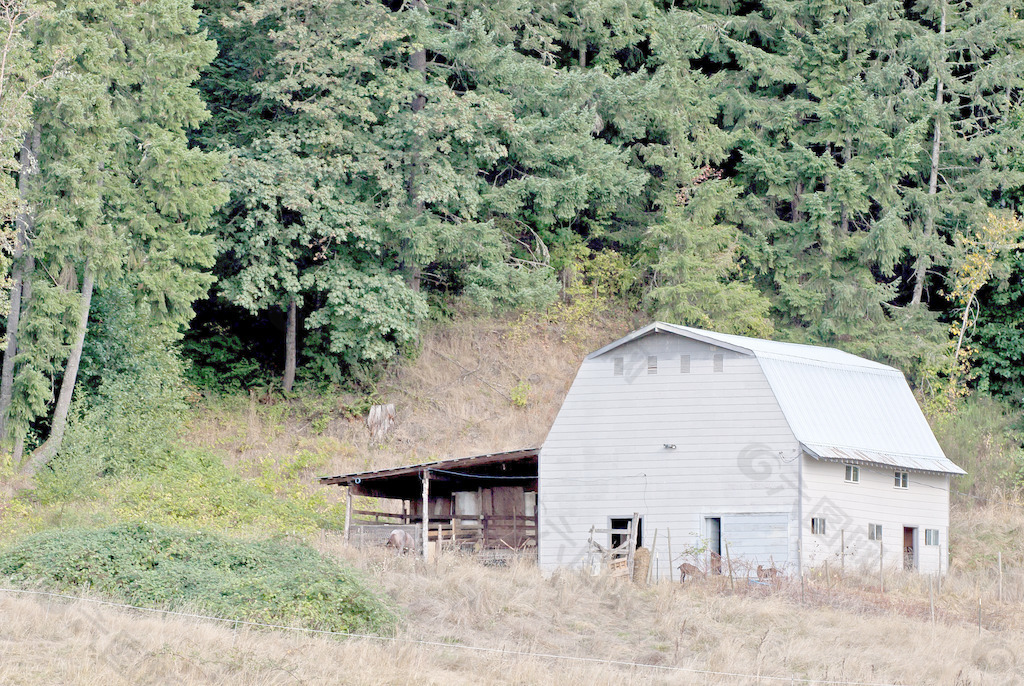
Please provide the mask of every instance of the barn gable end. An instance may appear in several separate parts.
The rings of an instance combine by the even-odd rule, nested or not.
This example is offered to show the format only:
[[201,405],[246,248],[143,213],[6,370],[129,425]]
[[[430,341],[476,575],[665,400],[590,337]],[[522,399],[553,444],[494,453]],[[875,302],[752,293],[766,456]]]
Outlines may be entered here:
[[[657,322],[587,355],[542,448],[539,464],[539,562],[543,568],[590,563],[595,545],[611,543],[590,530],[608,528],[634,512],[642,516],[643,546],[651,545],[655,528],[663,533],[653,552],[656,576],[665,576],[682,561],[710,564],[710,550],[735,559],[740,568],[769,565],[800,571],[804,565],[882,562],[925,570],[944,570],[948,529],[949,476],[964,472],[943,454],[902,374],[897,369],[833,349],[752,339]],[[671,532],[675,547],[670,565],[666,535]]]

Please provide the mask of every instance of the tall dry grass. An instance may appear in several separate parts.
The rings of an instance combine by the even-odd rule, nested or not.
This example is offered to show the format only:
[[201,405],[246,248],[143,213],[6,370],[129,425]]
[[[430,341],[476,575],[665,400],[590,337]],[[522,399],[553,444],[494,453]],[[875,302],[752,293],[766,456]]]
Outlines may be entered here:
[[[0,595],[0,683],[37,684],[145,683],[220,684],[335,683],[358,684],[554,684],[581,685],[635,683],[698,684],[788,684],[793,677],[816,683],[843,682],[970,685],[1018,685],[1024,664],[1024,630],[1019,619],[977,628],[972,616],[950,606],[952,589],[938,595],[938,620],[930,622],[927,599],[908,575],[884,595],[845,581],[829,589],[814,580],[806,582],[802,602],[799,584],[791,580],[774,589],[745,584],[733,588],[723,579],[641,588],[613,579],[568,572],[546,577],[528,562],[496,569],[453,554],[428,562],[383,551],[356,551],[329,537],[320,546],[361,569],[393,597],[404,615],[396,641],[327,638],[288,632],[244,629],[194,619],[153,616],[75,602]],[[632,666],[558,659],[551,655],[636,663]]]
[[379,402],[396,404],[396,425],[383,444],[373,443],[363,417],[353,417],[346,409],[358,398],[348,395],[286,401],[276,396],[201,400],[185,437],[186,444],[207,448],[233,463],[280,459],[304,450],[329,454],[329,459],[316,467],[323,474],[337,474],[448,458],[540,446],[585,354],[627,333],[638,323],[625,314],[608,314],[592,320],[587,327],[568,327],[541,315],[503,319],[466,317],[427,328],[422,335],[419,352],[414,359],[396,362],[375,388]]

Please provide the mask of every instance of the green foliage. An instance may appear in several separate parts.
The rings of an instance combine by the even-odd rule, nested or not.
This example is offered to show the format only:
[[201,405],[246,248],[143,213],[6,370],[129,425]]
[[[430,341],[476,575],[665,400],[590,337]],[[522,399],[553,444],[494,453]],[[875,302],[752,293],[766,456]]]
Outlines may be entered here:
[[967,496],[984,498],[1013,496],[1024,492],[1024,422],[1020,411],[988,397],[977,395],[963,400],[951,410],[934,413],[931,419],[932,427],[945,453],[967,472],[966,476],[956,477],[951,488]]
[[504,263],[486,267],[475,265],[470,267],[461,275],[464,282],[463,294],[467,300],[483,311],[489,313],[497,313],[519,308],[533,310],[545,308],[556,300],[559,289],[554,270],[549,267],[533,268],[528,266]]
[[510,391],[510,396],[513,406],[520,408],[526,407],[529,403],[530,393],[531,389],[530,384],[525,381],[519,381]]
[[97,295],[93,309],[93,320],[83,355],[78,392],[61,458],[65,467],[55,470],[60,473],[84,469],[90,464],[99,473],[111,474],[159,468],[172,464],[181,427],[186,418],[185,389],[182,380],[182,364],[171,344],[174,334],[161,327],[153,327],[145,310],[136,306],[126,288],[114,287]]
[[979,306],[976,325],[972,333],[975,344],[971,360],[976,377],[974,382],[979,391],[990,393],[1019,407],[1024,406],[1024,312],[1024,253],[1016,251],[1005,257],[1004,269],[1007,273],[1003,278],[981,290],[978,296]]
[[85,274],[95,275],[98,289],[121,284],[131,292],[131,303],[145,311],[149,326],[174,330],[192,317],[192,302],[206,291],[212,279],[201,271],[213,262],[213,242],[203,233],[211,213],[226,198],[217,182],[222,158],[190,147],[188,132],[206,119],[207,111],[192,84],[213,56],[215,47],[198,29],[198,13],[180,0],[153,0],[143,3],[124,3],[117,0],[91,0],[85,4],[53,3],[50,11],[25,29],[44,64],[59,55],[64,61],[63,77],[46,80],[34,93],[28,118],[39,134],[37,170],[27,182],[26,198],[31,204],[31,296],[24,305],[18,337],[18,376],[11,412],[20,433],[53,401],[52,382],[63,373],[76,329]]
[[728,206],[736,201],[737,189],[729,184],[718,181],[704,172],[699,183],[691,182],[690,187],[680,192],[676,206],[666,212],[662,221],[651,229],[651,236],[659,245],[655,271],[654,287],[649,294],[649,304],[655,317],[665,321],[730,333],[767,337],[774,329],[769,318],[769,301],[750,283],[742,280],[737,259],[739,231],[724,220]]
[[396,616],[387,602],[352,571],[304,545],[283,540],[243,541],[145,523],[131,523],[100,530],[70,529],[31,535],[0,554],[0,576],[18,585],[45,588],[63,592],[91,591],[115,600],[139,606],[197,611],[227,618],[265,623],[292,624],[330,631],[392,633]]
[[198,452],[178,453],[175,463],[170,468],[112,482],[106,488],[117,520],[128,521],[143,519],[171,526],[188,526],[221,531],[261,531],[309,533],[321,526],[338,529],[343,525],[344,516],[341,508],[327,502],[325,494],[301,487],[290,480],[284,482],[282,477],[268,477],[247,478],[223,465],[218,458]]
[[184,373],[190,383],[205,390],[228,393],[240,391],[256,385],[268,385],[269,379],[260,362],[252,357],[246,342],[239,336],[230,332],[226,327],[214,325],[201,336],[192,336],[181,343],[182,354],[188,361]]

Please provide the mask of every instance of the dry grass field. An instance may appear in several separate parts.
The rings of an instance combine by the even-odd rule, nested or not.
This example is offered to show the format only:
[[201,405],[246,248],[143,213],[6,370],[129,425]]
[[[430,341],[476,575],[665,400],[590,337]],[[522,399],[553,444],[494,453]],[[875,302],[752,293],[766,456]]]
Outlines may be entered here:
[[[377,550],[354,550],[328,531],[312,540],[321,551],[347,562],[392,598],[401,616],[394,639],[333,637],[128,610],[92,602],[0,592],[0,684],[464,684],[880,684],[1007,685],[1024,683],[1024,503],[983,503],[965,499],[953,507],[953,566],[939,593],[924,576],[888,572],[881,594],[876,570],[810,574],[804,586],[792,579],[770,588],[722,578],[641,588],[607,578],[565,572],[547,578],[528,563],[492,568],[452,553],[427,563]],[[583,328],[564,322],[465,320],[425,332],[418,358],[392,368],[375,390],[378,401],[396,404],[397,426],[382,444],[371,443],[366,426],[351,412],[356,396],[284,398],[257,394],[247,398],[199,400],[184,442],[207,450],[242,472],[272,463],[300,465],[295,477],[310,491],[317,490],[316,476],[540,445],[583,354],[623,334],[637,322],[599,317]],[[7,483],[0,492],[0,507],[23,484]],[[995,559],[1003,555],[1002,600]]]
[[0,683],[7,684],[321,684],[612,684],[631,683],[724,684],[829,683],[993,685],[1022,683],[1024,630],[1020,601],[1000,604],[987,596],[981,632],[977,626],[976,599],[969,581],[952,577],[936,600],[936,620],[932,623],[927,591],[918,578],[893,576],[884,595],[871,588],[870,576],[825,584],[808,583],[801,603],[799,584],[791,582],[771,591],[746,584],[732,591],[724,580],[639,588],[603,577],[562,574],[546,578],[529,564],[494,569],[454,555],[429,563],[376,551],[353,551],[328,538],[321,547],[349,561],[382,586],[400,607],[403,617],[395,640],[326,637],[286,631],[243,628],[204,620],[139,613],[78,601],[0,594]]

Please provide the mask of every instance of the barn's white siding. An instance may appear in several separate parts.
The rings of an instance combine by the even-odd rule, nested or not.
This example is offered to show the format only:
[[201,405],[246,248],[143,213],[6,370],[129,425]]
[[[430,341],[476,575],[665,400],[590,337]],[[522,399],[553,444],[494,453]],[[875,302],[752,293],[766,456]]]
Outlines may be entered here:
[[[827,562],[834,569],[843,564],[841,541],[845,543],[845,563],[848,569],[865,566],[878,569],[880,550],[879,541],[869,539],[869,524],[882,524],[881,552],[885,568],[903,566],[904,527],[914,529],[914,548],[916,568],[924,572],[946,571],[948,551],[949,503],[949,476],[942,474],[909,472],[907,489],[895,488],[894,469],[863,464],[859,468],[859,483],[847,483],[845,464],[818,460],[805,455],[803,469],[803,540],[805,566],[820,566]],[[823,517],[826,521],[825,535],[811,534],[811,517]],[[938,545],[926,545],[925,529],[939,530]]]
[[[657,528],[656,555],[662,576],[668,576],[668,534],[670,530],[673,555],[701,547],[709,517],[721,517],[722,539],[734,560],[745,559],[751,564],[795,565],[798,507],[798,444],[755,357],[718,348],[673,334],[652,334],[584,361],[544,444],[539,463],[539,564],[546,569],[585,562],[590,527],[607,528],[611,518],[627,517],[636,512],[643,516],[643,544],[649,548]],[[652,357],[656,359],[656,373],[648,373]],[[720,355],[721,371],[715,371],[715,355]],[[688,355],[689,372],[684,372],[683,355]],[[621,375],[616,375],[616,358],[621,358]]]
[[[881,525],[883,562],[887,568],[904,565],[905,528],[911,531],[914,567],[924,572],[945,571],[948,557],[949,474],[964,473],[943,454],[900,371],[836,350],[729,336],[656,322],[592,354],[584,362],[542,448],[539,463],[539,562],[543,569],[579,565],[587,560],[589,531],[636,512],[643,516],[643,545],[649,549],[657,529],[656,570],[668,576],[668,532],[677,566],[681,553],[696,552],[706,566],[709,531],[720,530],[721,549],[741,572],[768,563],[793,573],[823,564],[878,567],[880,542],[869,539],[869,524]],[[860,483],[846,483],[844,464],[828,458],[855,460]],[[895,488],[894,471],[901,467],[908,471],[908,489]],[[825,533],[812,531],[813,518],[825,519]],[[938,545],[928,544],[926,530],[938,531]],[[597,540],[607,547],[607,534]]]

